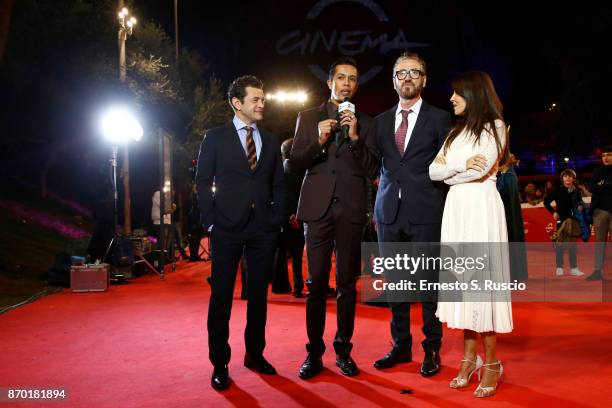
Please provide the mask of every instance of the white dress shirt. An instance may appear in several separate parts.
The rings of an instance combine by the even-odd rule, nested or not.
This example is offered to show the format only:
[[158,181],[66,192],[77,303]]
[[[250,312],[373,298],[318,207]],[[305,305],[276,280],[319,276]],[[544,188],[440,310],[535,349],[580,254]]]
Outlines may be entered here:
[[237,131],[246,156],[248,157],[248,152],[246,144],[247,132],[246,127],[249,126],[253,128],[253,137],[256,149],[257,159],[259,160],[260,155],[262,147],[262,143],[260,134],[258,129],[256,123],[249,125],[246,124],[240,119],[236,116],[233,117],[233,123]]

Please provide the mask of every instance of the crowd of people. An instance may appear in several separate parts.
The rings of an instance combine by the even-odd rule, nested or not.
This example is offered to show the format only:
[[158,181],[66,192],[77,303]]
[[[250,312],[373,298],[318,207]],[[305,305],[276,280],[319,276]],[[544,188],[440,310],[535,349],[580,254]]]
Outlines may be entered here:
[[[521,197],[521,202],[531,204],[529,205],[535,206],[543,203],[548,196],[554,191],[558,184],[556,180],[550,180],[546,181],[543,185],[537,184],[533,182],[527,182],[522,190]],[[583,197],[590,197],[592,194],[589,188],[589,184],[576,177],[574,184]]]

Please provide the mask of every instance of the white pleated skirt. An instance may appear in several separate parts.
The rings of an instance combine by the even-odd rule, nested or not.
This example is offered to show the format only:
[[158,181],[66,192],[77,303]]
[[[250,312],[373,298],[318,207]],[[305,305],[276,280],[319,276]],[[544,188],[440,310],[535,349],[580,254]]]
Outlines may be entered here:
[[[510,267],[507,245],[501,244],[508,241],[504,206],[493,179],[484,181],[452,185],[445,202],[441,231],[441,243],[491,243],[492,253],[488,260],[489,264],[488,272],[492,281],[499,282],[510,282]],[[504,333],[511,332],[513,328],[512,311],[509,293],[500,297],[498,293],[486,293],[481,290],[476,293],[465,293],[463,301],[439,301],[436,314],[440,321],[445,322],[449,328],[466,329],[478,332],[491,332]]]

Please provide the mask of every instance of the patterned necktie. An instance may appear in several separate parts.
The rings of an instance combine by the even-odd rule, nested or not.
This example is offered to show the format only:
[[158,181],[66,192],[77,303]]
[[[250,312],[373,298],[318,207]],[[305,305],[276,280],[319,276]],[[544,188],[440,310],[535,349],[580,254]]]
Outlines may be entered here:
[[404,148],[405,140],[407,135],[408,127],[408,114],[413,110],[401,110],[402,117],[402,121],[395,134],[395,142],[398,151],[402,156],[404,152]]
[[246,138],[247,156],[249,164],[251,170],[254,171],[257,165],[257,155],[256,148],[253,136],[253,128],[246,126],[247,133]]

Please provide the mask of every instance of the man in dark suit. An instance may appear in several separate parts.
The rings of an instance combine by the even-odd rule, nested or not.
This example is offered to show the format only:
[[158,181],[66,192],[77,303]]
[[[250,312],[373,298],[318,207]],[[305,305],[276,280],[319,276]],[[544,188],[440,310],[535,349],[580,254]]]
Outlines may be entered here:
[[[292,169],[307,171],[301,190],[297,214],[297,218],[305,223],[308,269],[308,284],[310,292],[307,299],[306,314],[308,341],[307,347],[308,355],[299,372],[300,378],[311,378],[322,370],[322,355],[326,349],[323,340],[326,303],[332,254],[335,248],[336,255],[337,313],[337,330],[334,342],[336,364],[344,375],[353,376],[358,374],[358,368],[350,355],[356,303],[356,284],[360,271],[360,245],[363,227],[366,220],[366,182],[375,176],[378,169],[374,123],[370,117],[360,112],[353,112],[347,109],[338,114],[339,104],[356,93],[358,82],[358,72],[355,61],[349,57],[333,62],[329,72],[328,86],[331,91],[330,99],[318,107],[301,112],[298,116],[293,147],[289,163]],[[347,138],[342,137],[341,126],[347,126]]]
[[606,256],[606,245],[608,234],[612,234],[612,145],[607,145],[602,150],[601,158],[604,166],[595,169],[589,186],[592,193],[591,208],[595,233],[595,265],[594,272],[586,278],[589,281],[603,280],[604,261]]
[[[375,118],[378,146],[382,159],[382,165],[379,185],[375,206],[375,213],[379,242],[415,242],[420,243],[439,242],[442,216],[446,191],[443,185],[431,181],[428,174],[428,168],[443,144],[447,131],[450,127],[450,113],[434,107],[422,100],[421,93],[426,84],[427,77],[425,61],[418,54],[404,53],[396,60],[393,70],[393,85],[399,97],[399,104]],[[394,367],[397,363],[412,361],[412,337],[410,333],[410,303],[405,301],[388,302],[392,311],[391,330],[394,344],[392,349],[386,356],[375,362],[374,366],[379,369]],[[435,315],[436,309],[435,298],[422,303],[425,340],[422,344],[425,351],[425,356],[421,369],[422,376],[434,375],[440,371],[439,350],[441,346],[442,330],[441,324]],[[384,244],[380,244],[382,254]]]
[[276,374],[275,370],[264,357],[268,283],[278,235],[284,214],[284,183],[279,144],[274,135],[258,127],[256,122],[263,118],[265,100],[262,81],[253,76],[244,76],[236,79],[229,87],[228,100],[235,113],[233,120],[225,125],[209,130],[205,135],[201,145],[198,162],[197,181],[198,199],[203,227],[211,231],[212,259],[211,295],[208,313],[208,329],[209,357],[214,366],[211,382],[214,389],[221,390],[229,387],[230,381],[227,368],[231,353],[228,341],[230,314],[238,264],[243,253],[249,266],[247,287],[248,292],[247,321],[245,332],[246,354],[244,360],[245,366],[266,374]]
[[272,292],[277,293],[286,293],[291,291],[288,273],[287,258],[287,252],[291,256],[294,287],[292,293],[294,297],[299,298],[303,297],[302,290],[303,292],[304,282],[302,274],[302,266],[304,247],[304,231],[302,223],[297,220],[297,210],[300,191],[304,175],[303,172],[297,173],[291,171],[289,164],[290,153],[293,145],[293,137],[282,143],[281,150],[285,180],[285,203],[286,215],[278,246],[278,254],[274,278],[272,284]]

